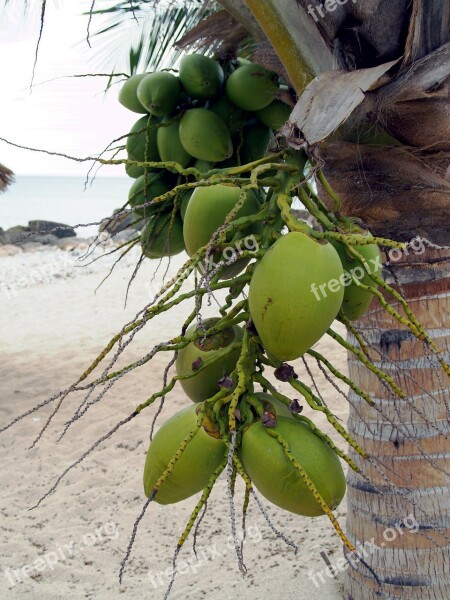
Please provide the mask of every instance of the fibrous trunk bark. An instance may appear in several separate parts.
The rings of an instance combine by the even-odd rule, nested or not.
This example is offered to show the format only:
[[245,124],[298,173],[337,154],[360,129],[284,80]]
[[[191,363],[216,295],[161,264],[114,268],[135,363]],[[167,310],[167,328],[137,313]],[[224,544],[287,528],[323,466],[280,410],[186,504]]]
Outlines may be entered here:
[[[354,457],[362,471],[362,477],[352,472],[348,480],[348,505],[347,532],[351,541],[359,548],[365,548],[364,559],[374,573],[361,563],[353,562],[346,573],[345,596],[346,600],[372,600],[376,598],[401,598],[409,600],[449,600],[450,594],[450,500],[449,381],[430,351],[384,311],[377,302],[373,302],[370,311],[356,324],[370,344],[370,354],[379,366],[393,377],[408,395],[404,401],[397,397],[351,355],[349,359],[350,377],[361,388],[370,392],[377,405],[372,408],[351,391],[348,431],[372,457],[367,461]],[[450,348],[450,251],[414,252],[410,249],[410,256],[395,265],[395,272],[414,313],[426,328],[434,341],[448,355]],[[417,245],[417,251],[424,249]]]

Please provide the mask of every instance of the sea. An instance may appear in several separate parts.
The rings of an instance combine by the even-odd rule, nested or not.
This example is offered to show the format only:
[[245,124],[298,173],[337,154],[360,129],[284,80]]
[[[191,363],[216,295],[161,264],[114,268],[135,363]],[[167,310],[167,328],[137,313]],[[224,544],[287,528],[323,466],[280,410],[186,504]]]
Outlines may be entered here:
[[29,220],[45,220],[58,222],[71,226],[89,224],[87,227],[76,227],[77,236],[85,238],[98,234],[98,222],[102,219],[111,215],[114,209],[120,208],[126,203],[129,189],[134,181],[128,177],[98,177],[85,186],[86,178],[71,176],[16,176],[14,183],[5,191],[0,194],[0,227],[5,230],[16,225],[27,225]]

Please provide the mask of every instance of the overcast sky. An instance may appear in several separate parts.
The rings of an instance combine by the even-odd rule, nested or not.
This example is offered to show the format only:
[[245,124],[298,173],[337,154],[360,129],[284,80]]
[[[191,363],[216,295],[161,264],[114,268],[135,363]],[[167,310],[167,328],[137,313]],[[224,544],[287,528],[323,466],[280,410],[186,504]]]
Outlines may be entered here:
[[[41,83],[60,76],[104,71],[101,57],[105,45],[93,38],[91,50],[85,41],[88,16],[82,16],[82,12],[90,7],[91,1],[49,0],[33,89],[29,89],[35,50],[39,29],[39,1],[28,2],[35,8],[24,17],[22,0],[12,0],[9,8],[0,10],[0,136],[19,144],[82,157],[98,153],[114,139],[126,133],[139,116],[126,110],[117,101],[118,85],[104,96],[105,78],[65,79]],[[68,175],[85,175],[87,166],[37,153],[15,149],[0,141],[0,160],[17,174]],[[104,167],[103,175],[123,175],[123,167]],[[94,18],[92,30],[97,30],[102,23]],[[114,50],[114,41],[111,37],[111,54]]]

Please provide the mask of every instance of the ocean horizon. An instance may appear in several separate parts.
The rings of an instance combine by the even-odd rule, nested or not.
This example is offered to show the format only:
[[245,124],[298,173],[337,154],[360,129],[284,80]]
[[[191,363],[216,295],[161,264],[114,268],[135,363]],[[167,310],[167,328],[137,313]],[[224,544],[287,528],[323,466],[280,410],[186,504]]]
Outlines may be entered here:
[[[113,210],[122,207],[127,201],[128,191],[134,180],[128,177],[98,177],[93,182],[89,181],[85,191],[85,176],[54,176],[20,175],[15,177],[15,181],[5,192],[0,195],[0,227],[5,230],[16,225],[27,225],[30,220],[46,220],[59,222],[72,226],[80,224],[95,223],[112,214]],[[98,231],[98,225],[90,225],[86,227],[76,228],[77,236],[82,237],[94,236]]]

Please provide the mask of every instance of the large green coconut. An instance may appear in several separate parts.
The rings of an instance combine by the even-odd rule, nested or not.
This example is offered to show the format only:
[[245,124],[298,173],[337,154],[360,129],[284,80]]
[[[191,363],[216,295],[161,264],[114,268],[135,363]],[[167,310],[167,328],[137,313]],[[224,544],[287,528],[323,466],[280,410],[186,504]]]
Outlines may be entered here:
[[210,58],[200,54],[191,54],[186,56],[180,61],[179,76],[182,86],[191,98],[206,100],[215,97],[219,92],[224,80],[224,75],[223,70],[219,63]]
[[171,213],[164,213],[151,216],[141,234],[141,246],[143,254],[148,258],[157,259],[169,256],[173,256],[180,253],[185,249],[183,235],[183,227],[181,219],[177,213],[173,218]]
[[139,84],[137,88],[137,95],[138,99],[148,112],[155,116],[160,117],[168,115],[174,111],[180,99],[181,91],[180,83],[178,78],[169,72],[157,72],[146,75]]
[[198,159],[213,162],[219,162],[231,157],[233,150],[231,136],[225,124],[221,118],[213,112],[203,108],[197,108],[186,111],[181,119],[179,133],[181,142],[186,151],[192,156]]
[[291,232],[284,235],[273,244],[256,266],[249,287],[249,304],[250,314],[265,349],[280,360],[292,360],[300,357],[312,347],[326,332],[339,312],[344,295],[344,288],[342,280],[344,273],[338,253],[330,243],[318,241],[303,233]]
[[225,88],[228,99],[234,104],[243,110],[254,111],[260,110],[268,106],[274,99],[275,94],[278,90],[275,74],[256,64],[250,64],[241,66],[233,72],[227,80]]
[[288,120],[292,110],[290,106],[279,100],[275,100],[265,108],[257,112],[258,118],[268,127],[276,131],[280,129]]
[[156,127],[160,120],[150,116],[144,116],[137,120],[129,132],[126,143],[126,149],[130,160],[145,162],[159,161],[160,159],[156,141],[157,131]]
[[[346,487],[345,476],[338,457],[326,442],[311,430],[307,424],[280,415],[275,426],[268,429],[259,420],[243,432],[240,456],[244,467],[255,486],[270,502],[290,512],[311,517],[324,515],[324,511],[309,488],[301,473],[292,462],[291,457],[302,467],[329,509],[334,510],[340,503],[345,495]],[[286,456],[286,452],[278,439],[268,432],[278,434],[288,447],[291,456]]]
[[118,100],[122,105],[131,111],[138,113],[146,113],[148,112],[137,98],[137,87],[142,80],[148,73],[143,74],[137,74],[129,77],[120,89]]
[[188,166],[192,159],[192,157],[185,149],[180,140],[180,119],[177,119],[169,124],[164,126],[164,119],[157,133],[157,147],[162,161],[172,161],[177,163],[184,167]]

